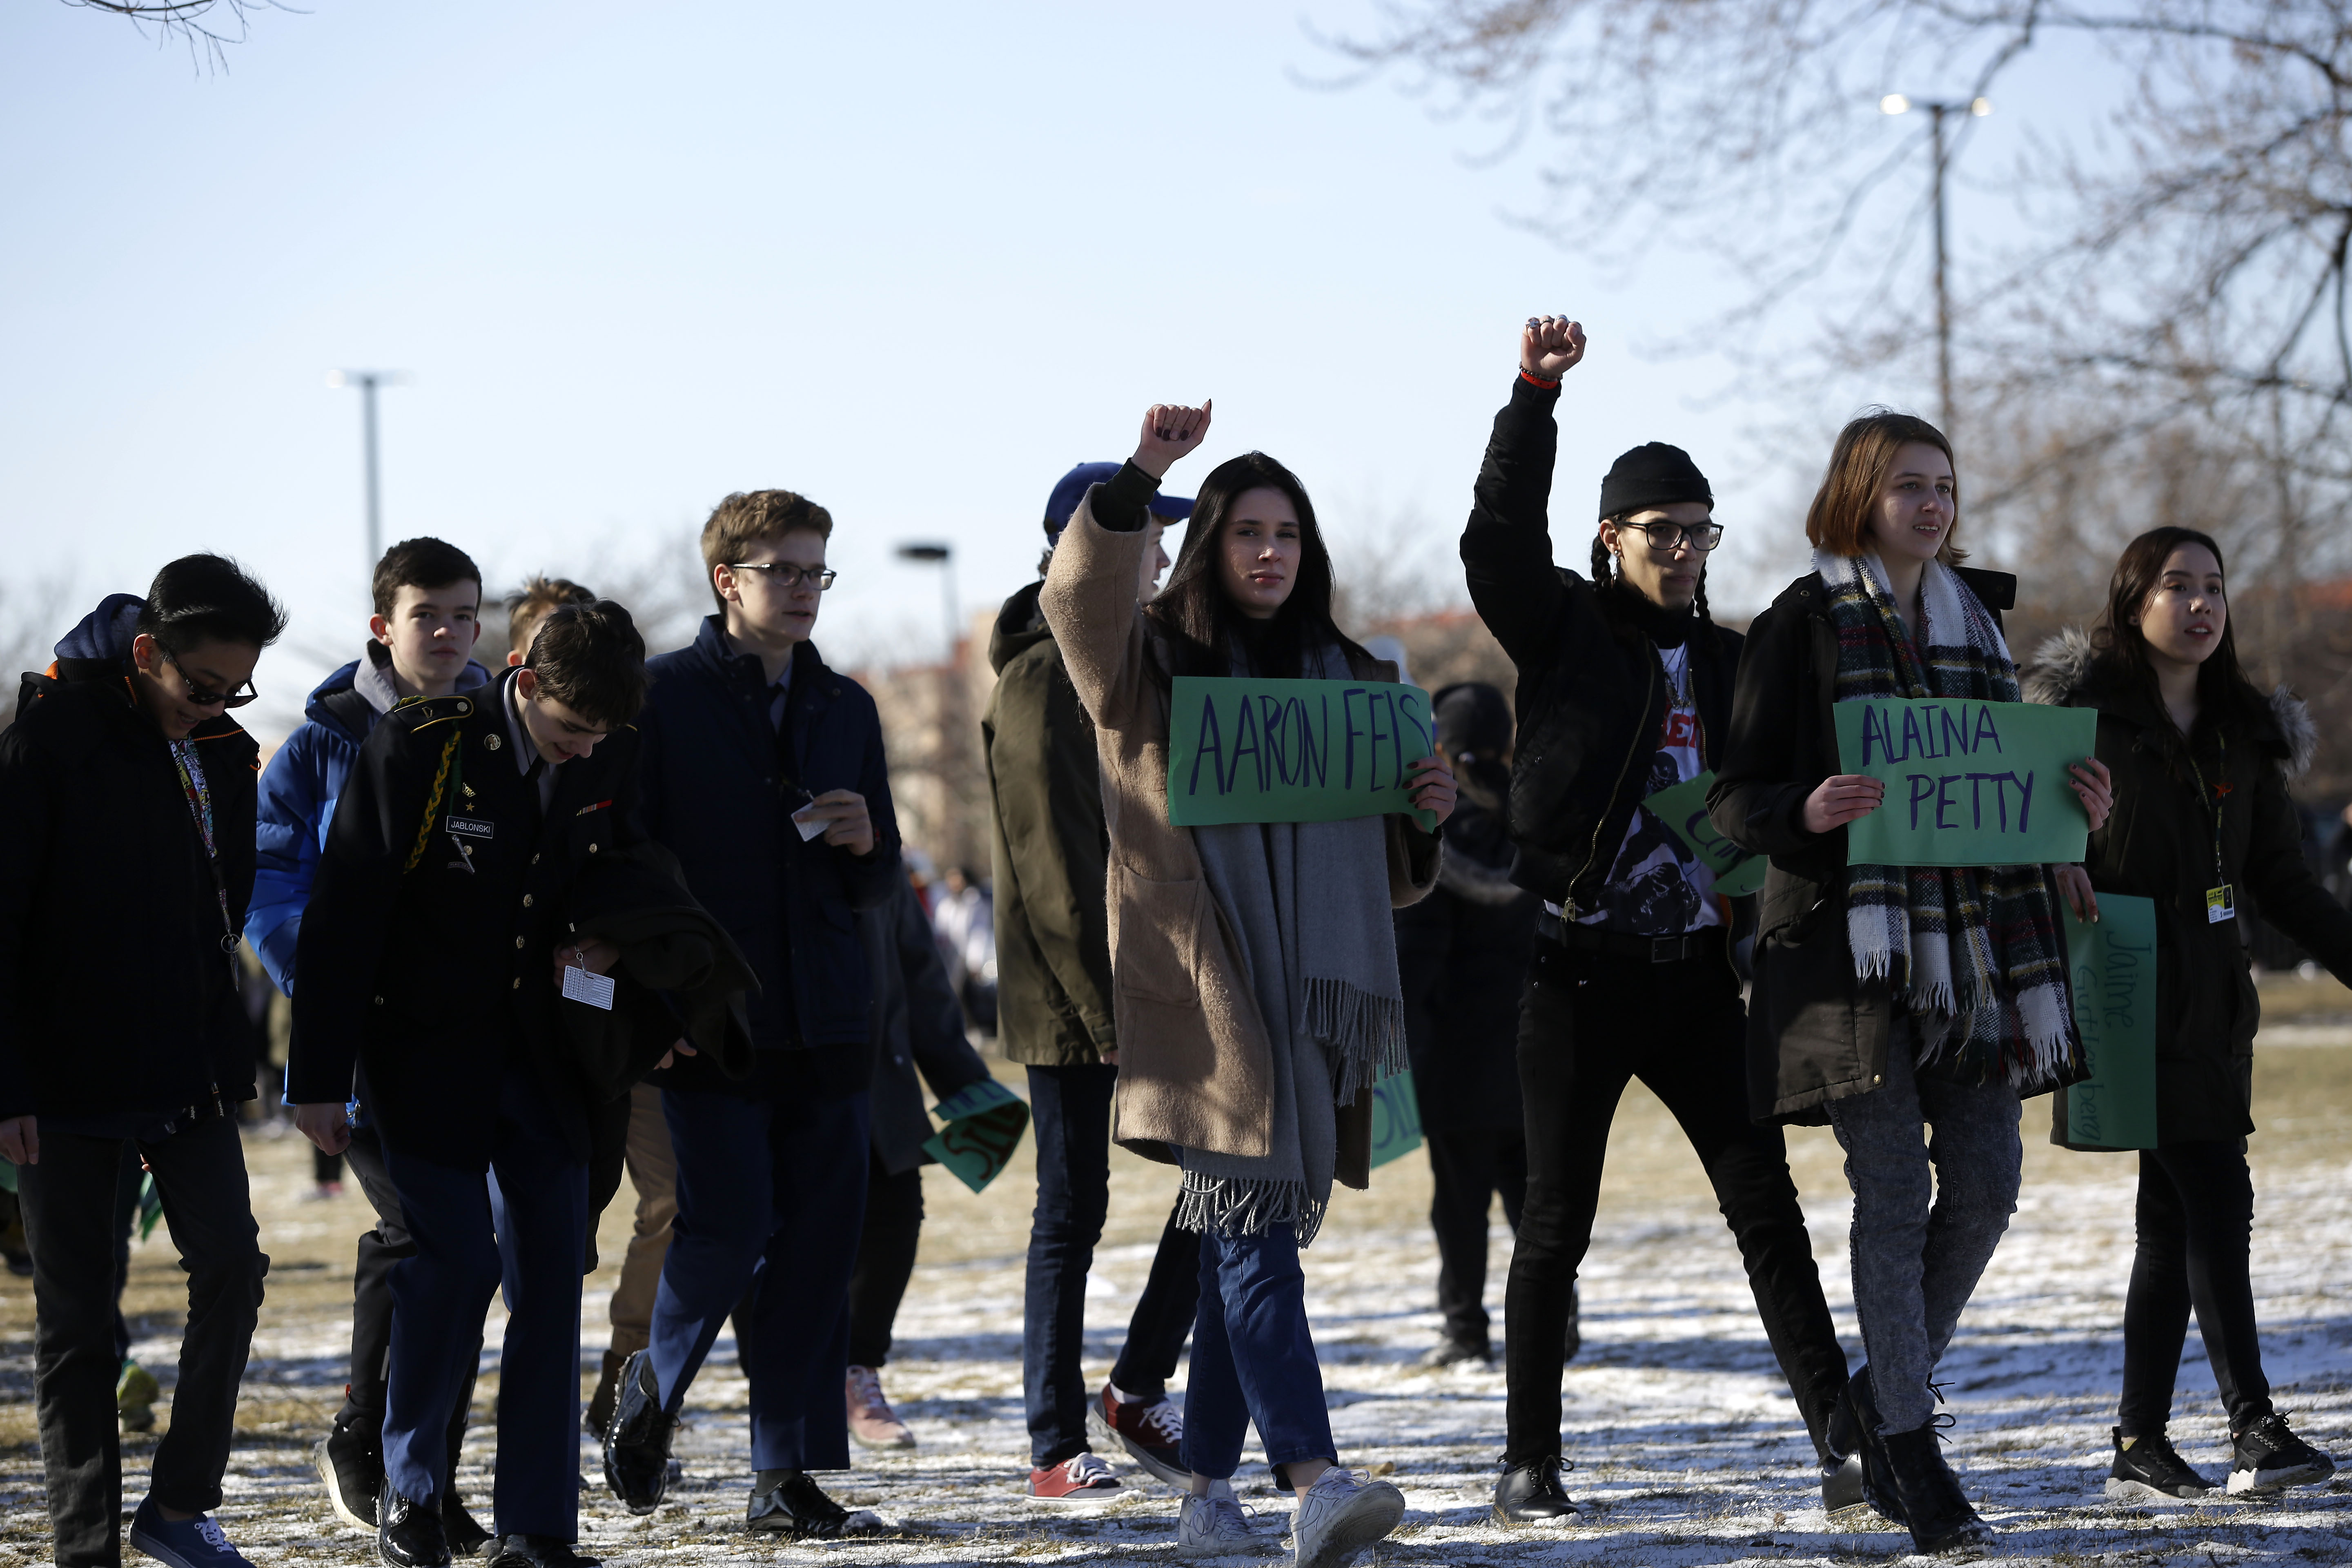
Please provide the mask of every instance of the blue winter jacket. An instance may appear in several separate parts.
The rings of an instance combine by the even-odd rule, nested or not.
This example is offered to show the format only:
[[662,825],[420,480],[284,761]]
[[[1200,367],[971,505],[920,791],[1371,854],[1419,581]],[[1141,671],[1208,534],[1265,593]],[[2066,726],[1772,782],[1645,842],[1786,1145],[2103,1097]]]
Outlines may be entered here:
[[[352,762],[377,721],[397,700],[386,651],[372,640],[364,658],[340,668],[312,691],[306,705],[306,718],[268,762],[260,778],[255,885],[243,931],[272,980],[285,994],[292,995],[296,949],[301,916],[309,900],[328,830]],[[468,661],[455,688],[463,692],[486,684],[490,673],[478,662]]]
[[[749,1005],[754,1047],[762,1050],[862,1045],[868,1041],[873,989],[857,913],[884,904],[900,879],[898,841],[876,703],[859,684],[828,668],[809,642],[794,650],[782,745],[767,717],[770,694],[757,657],[735,654],[717,616],[707,617],[693,646],[647,660],[650,689],[637,724],[641,738],[639,795],[645,830],[676,854],[694,897],[732,934],[761,984]],[[808,797],[838,788],[859,792],[867,802],[876,847],[864,858],[800,836],[788,815]]]

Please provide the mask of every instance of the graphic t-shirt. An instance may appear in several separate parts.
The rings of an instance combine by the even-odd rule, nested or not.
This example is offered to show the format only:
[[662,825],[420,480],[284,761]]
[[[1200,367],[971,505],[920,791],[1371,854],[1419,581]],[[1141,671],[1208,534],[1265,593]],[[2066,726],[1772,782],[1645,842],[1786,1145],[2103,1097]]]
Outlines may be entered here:
[[[1723,922],[1713,891],[1713,875],[1664,820],[1647,808],[1637,805],[1596,907],[1579,915],[1577,922],[1638,935],[1674,936]],[[1698,716],[1692,688],[1689,643],[1658,650],[1670,693],[1669,707],[1642,793],[1643,798],[1696,777],[1705,769]]]

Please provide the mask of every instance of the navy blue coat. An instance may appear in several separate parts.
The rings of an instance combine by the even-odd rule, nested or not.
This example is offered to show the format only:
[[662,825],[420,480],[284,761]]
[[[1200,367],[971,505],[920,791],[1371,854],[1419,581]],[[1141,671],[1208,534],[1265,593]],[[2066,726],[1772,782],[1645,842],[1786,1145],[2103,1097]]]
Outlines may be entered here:
[[[828,668],[811,643],[798,645],[792,668],[782,745],[768,721],[769,691],[757,657],[733,653],[716,616],[706,618],[692,647],[650,659],[647,703],[637,721],[641,738],[640,800],[645,831],[676,854],[695,899],[731,933],[761,984],[749,1004],[754,1049],[865,1046],[870,1037],[873,984],[857,915],[888,900],[898,879],[899,845],[877,707],[862,686]],[[804,798],[845,788],[865,796],[875,830],[875,848],[863,858],[799,835],[788,816]]]

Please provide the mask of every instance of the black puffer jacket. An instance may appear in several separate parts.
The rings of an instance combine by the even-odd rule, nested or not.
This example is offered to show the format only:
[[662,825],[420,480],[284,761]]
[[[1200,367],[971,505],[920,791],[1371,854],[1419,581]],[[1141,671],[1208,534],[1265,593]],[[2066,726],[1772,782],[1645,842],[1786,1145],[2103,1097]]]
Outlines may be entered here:
[[[1554,414],[1559,391],[1538,388],[1521,376],[1496,420],[1460,549],[1474,605],[1517,668],[1517,739],[1508,810],[1509,831],[1520,852],[1513,880],[1562,905],[1588,905],[1597,897],[1648,782],[1647,760],[1655,750],[1669,702],[1664,672],[1644,622],[1660,612],[1636,595],[1597,586],[1554,563],[1547,507],[1559,440]],[[1693,617],[1693,684],[1707,765],[1716,767],[1727,728],[1742,637]]]
[[1465,773],[1463,793],[1445,826],[1446,850],[1433,891],[1420,902],[1395,912],[1395,923],[1408,1045],[1422,1128],[1431,1133],[1519,1130],[1524,1121],[1516,1058],[1520,994],[1532,952],[1541,900],[1509,879],[1516,858],[1500,814]]
[[[255,1060],[251,1027],[236,995],[216,886],[166,741],[131,689],[125,659],[60,658],[51,675],[25,677],[17,721],[0,735],[0,1119],[152,1112],[255,1097]],[[210,793],[220,887],[228,900],[228,931],[241,927],[254,879],[257,744],[226,715],[205,721],[193,737]]]
[[[2220,789],[2222,876],[2235,889],[2242,919],[2215,923],[2207,919],[2205,891],[2214,885],[2214,820],[2200,803],[2193,775],[2177,763],[2177,730],[2151,696],[2075,631],[2043,644],[2028,689],[2032,700],[2098,710],[2096,754],[2113,774],[2116,801],[2109,821],[2091,837],[2085,865],[2096,890],[2147,897],[2155,903],[2158,951],[2156,1041],[2159,1143],[2241,1139],[2255,1131],[2250,1113],[2252,1049],[2261,1011],[2245,950],[2248,906],[2305,948],[2340,979],[2352,980],[2352,915],[2327,895],[2301,856],[2299,819],[2286,781],[2308,766],[2316,730],[2303,704],[2282,687],[2259,724],[2235,723],[2200,729],[2194,760],[2208,787]],[[2056,1109],[2056,1129],[2068,1125],[2063,1102]]]
[[[1717,830],[1745,849],[1769,857],[1754,949],[1748,1058],[1751,1112],[1757,1120],[1825,1125],[1827,1101],[1872,1090],[1882,1078],[1894,996],[1885,981],[1866,986],[1857,979],[1847,938],[1843,889],[1847,834],[1843,826],[1817,836],[1801,826],[1802,804],[1821,781],[1840,770],[1833,721],[1838,645],[1822,576],[1811,572],[1790,586],[1750,626],[1718,777],[1709,793],[1710,817]],[[1995,618],[2014,604],[2014,577],[1961,568],[1958,574]]]

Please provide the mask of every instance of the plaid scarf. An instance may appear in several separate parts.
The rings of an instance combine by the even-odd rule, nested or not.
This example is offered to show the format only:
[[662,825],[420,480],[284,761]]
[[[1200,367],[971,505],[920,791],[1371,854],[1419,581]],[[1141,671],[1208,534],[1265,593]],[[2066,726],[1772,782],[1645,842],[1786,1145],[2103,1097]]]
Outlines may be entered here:
[[[2028,1095],[2080,1077],[2081,1045],[2074,1025],[2053,891],[2044,867],[1929,868],[1849,865],[1846,873],[1848,937],[1858,976],[1866,982],[1892,978],[1915,1021],[1920,1067],[1944,1060],[1943,1075],[1973,1083],[2006,1082]],[[1921,584],[1922,619],[1916,644],[1903,635],[1883,566],[1874,555],[1846,558],[1816,552],[1814,564],[1825,584],[1838,648],[1836,701],[1939,697],[2015,702],[2021,697],[2015,667],[1996,621],[1958,576],[1940,562],[1928,562]]]

